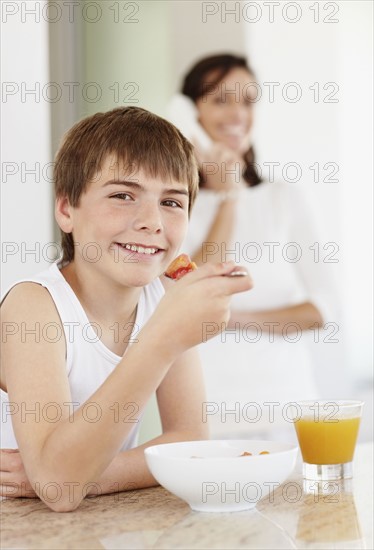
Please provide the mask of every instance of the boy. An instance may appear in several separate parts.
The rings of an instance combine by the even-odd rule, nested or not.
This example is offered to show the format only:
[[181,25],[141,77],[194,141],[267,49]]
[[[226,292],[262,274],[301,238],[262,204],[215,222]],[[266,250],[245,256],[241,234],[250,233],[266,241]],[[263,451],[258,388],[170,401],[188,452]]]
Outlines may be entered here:
[[[57,155],[55,164],[56,216],[62,235],[63,258],[44,272],[13,287],[4,300],[2,310],[4,328],[1,387],[8,394],[2,410],[6,412],[5,437],[11,437],[10,416],[19,452],[2,451],[1,485],[3,495],[18,496],[8,485],[28,479],[28,485],[54,511],[74,510],[89,491],[107,493],[125,489],[130,482],[133,489],[156,484],[145,464],[143,449],[152,444],[207,438],[207,433],[201,417],[201,404],[204,400],[201,370],[194,346],[202,341],[204,322],[222,323],[228,320],[230,294],[251,289],[250,277],[222,277],[233,271],[234,264],[207,264],[164,291],[159,278],[176,255],[187,230],[188,214],[196,194],[198,175],[191,144],[168,122],[142,109],[130,107],[97,114],[77,123],[67,134]],[[164,434],[145,445],[135,448],[139,419],[147,401],[156,389]],[[22,337],[22,331],[8,331],[8,326],[40,328],[41,337]],[[55,491],[46,491],[53,484]]]

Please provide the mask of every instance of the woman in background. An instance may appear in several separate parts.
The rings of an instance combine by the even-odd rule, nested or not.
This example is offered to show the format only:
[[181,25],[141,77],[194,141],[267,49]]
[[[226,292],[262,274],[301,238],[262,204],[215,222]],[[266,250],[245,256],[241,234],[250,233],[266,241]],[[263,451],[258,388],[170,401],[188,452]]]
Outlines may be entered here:
[[[182,251],[190,253],[198,264],[232,259],[241,264],[247,263],[254,279],[254,290],[246,295],[235,296],[232,301],[232,315],[227,329],[221,336],[200,346],[206,381],[208,400],[204,414],[211,427],[213,437],[264,436],[276,437],[276,433],[291,432],[287,404],[302,399],[315,399],[318,395],[308,344],[311,335],[332,319],[329,313],[329,293],[325,264],[315,263],[311,246],[319,240],[314,233],[313,218],[297,184],[263,182],[256,169],[254,149],[251,140],[254,100],[257,89],[254,75],[245,58],[232,55],[217,55],[200,60],[185,77],[181,94],[174,97],[169,110],[170,118],[194,144],[200,167],[200,191],[191,216],[189,233]],[[217,328],[208,323],[201,329],[208,334]]]

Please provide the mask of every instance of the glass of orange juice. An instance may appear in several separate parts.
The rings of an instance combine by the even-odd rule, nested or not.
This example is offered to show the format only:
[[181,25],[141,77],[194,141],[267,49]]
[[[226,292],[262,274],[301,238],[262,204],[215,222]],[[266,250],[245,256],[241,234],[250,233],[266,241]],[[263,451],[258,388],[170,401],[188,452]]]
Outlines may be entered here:
[[352,462],[362,413],[363,401],[344,400],[306,401],[297,403],[293,420],[303,460],[303,474],[305,479],[320,480],[335,480],[353,477]]

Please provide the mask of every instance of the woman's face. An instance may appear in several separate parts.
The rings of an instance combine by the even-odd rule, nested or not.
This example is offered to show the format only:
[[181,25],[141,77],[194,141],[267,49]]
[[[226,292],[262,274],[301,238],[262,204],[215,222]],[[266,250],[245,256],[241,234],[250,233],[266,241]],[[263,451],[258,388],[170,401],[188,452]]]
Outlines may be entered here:
[[[200,123],[212,140],[220,143],[242,154],[250,147],[250,132],[253,122],[253,93],[257,91],[252,84],[254,80],[253,76],[246,70],[242,68],[234,68],[214,88],[196,101]],[[211,73],[213,81],[215,73]],[[206,81],[209,82],[209,74]]]

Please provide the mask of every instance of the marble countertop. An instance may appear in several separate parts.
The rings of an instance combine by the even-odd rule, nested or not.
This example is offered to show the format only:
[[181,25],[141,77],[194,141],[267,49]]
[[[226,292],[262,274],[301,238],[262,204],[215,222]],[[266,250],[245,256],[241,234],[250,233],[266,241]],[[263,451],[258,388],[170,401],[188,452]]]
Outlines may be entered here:
[[256,509],[247,512],[215,514],[192,512],[187,504],[160,487],[102,496],[86,499],[75,512],[62,514],[54,513],[37,499],[7,499],[0,502],[2,520],[1,549],[132,549],[237,549],[241,548],[262,549],[340,549],[373,548],[373,444],[358,445],[355,457],[355,478],[334,485],[332,494],[331,484],[324,487],[329,494],[318,494],[313,483],[307,490],[300,474],[296,471],[284,486],[279,487],[273,495],[259,502]]

